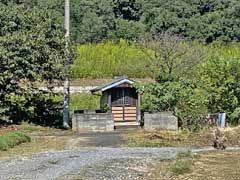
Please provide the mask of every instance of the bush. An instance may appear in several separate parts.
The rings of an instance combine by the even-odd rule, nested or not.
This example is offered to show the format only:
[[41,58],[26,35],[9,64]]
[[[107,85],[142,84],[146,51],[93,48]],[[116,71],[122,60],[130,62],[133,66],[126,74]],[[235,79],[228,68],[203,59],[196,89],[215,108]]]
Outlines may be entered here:
[[10,133],[0,136],[0,150],[5,151],[9,149],[9,148],[13,148],[13,147],[22,143],[29,142],[31,141],[31,138],[25,134],[21,132],[10,132]]
[[230,123],[234,125],[235,125],[239,124],[240,120],[240,109],[238,106],[230,116],[229,119],[230,117]]

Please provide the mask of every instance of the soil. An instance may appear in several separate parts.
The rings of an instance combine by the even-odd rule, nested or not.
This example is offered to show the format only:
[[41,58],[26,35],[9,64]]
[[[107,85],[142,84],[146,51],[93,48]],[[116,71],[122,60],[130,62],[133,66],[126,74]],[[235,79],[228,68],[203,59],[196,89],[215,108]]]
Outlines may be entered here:
[[0,135],[1,135],[11,132],[18,130],[19,130],[19,126],[15,125],[0,125]]

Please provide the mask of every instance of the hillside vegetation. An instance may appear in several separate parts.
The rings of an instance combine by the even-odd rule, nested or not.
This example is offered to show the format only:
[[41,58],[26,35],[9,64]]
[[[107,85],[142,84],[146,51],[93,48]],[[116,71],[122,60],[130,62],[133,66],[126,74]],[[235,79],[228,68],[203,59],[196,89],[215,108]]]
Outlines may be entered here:
[[146,69],[148,57],[138,48],[133,44],[128,44],[126,41],[122,40],[119,42],[115,42],[111,41],[95,44],[91,44],[81,45],[77,46],[77,56],[72,67],[72,78],[104,78],[122,75],[127,75],[130,77],[139,77],[137,78],[146,77],[152,77],[153,75],[150,69]]
[[[226,112],[230,122],[237,124],[240,118],[240,53],[239,49],[240,31],[240,0],[151,0],[147,1],[141,0],[71,0],[71,39],[76,50],[76,57],[70,50],[73,63],[71,69],[71,75],[73,79],[82,78],[109,78],[120,75],[126,75],[132,78],[142,78],[151,77],[156,82],[148,85],[136,85],[137,90],[142,94],[142,110],[153,111],[172,111],[181,118],[191,115],[210,113]],[[7,117],[17,123],[23,120],[46,125],[51,125],[61,124],[61,103],[53,101],[54,94],[51,90],[53,84],[61,84],[65,74],[63,68],[65,57],[65,44],[63,24],[64,6],[64,1],[54,0],[1,0],[0,5],[0,38],[3,46],[0,46],[0,116]],[[98,98],[86,97],[84,103],[91,99],[91,103],[87,104],[73,105],[74,108],[85,108],[96,107]],[[36,82],[46,82],[49,92],[40,91]],[[74,97],[73,104],[81,101]],[[197,126],[201,120],[195,118]]]
[[[129,43],[123,39],[118,42],[112,41],[103,42],[95,44],[91,44],[79,45],[76,46],[76,59],[75,59],[71,69],[71,75],[73,79],[82,78],[111,78],[115,76],[124,75],[133,78],[144,78],[148,77],[155,78],[158,73],[159,73],[159,69],[156,65],[156,59],[154,60],[147,55],[150,55],[142,51],[139,46],[135,43]],[[223,61],[227,61],[233,59],[237,62],[240,61],[240,44],[228,45],[208,45],[208,46],[197,43],[193,45],[200,49],[204,50],[202,65],[208,63],[211,59],[215,58],[219,59]],[[151,55],[154,56],[154,52],[150,52]]]
[[[129,40],[136,40],[143,34],[147,32],[153,34],[168,30],[184,37],[189,40],[197,40],[205,43],[220,42],[228,43],[231,42],[239,42],[240,38],[240,15],[239,17],[240,4],[240,0],[176,0],[120,0],[72,0],[71,3],[72,37],[73,41],[78,43],[99,42],[108,39],[116,39],[123,38]],[[17,0],[18,2],[22,2],[27,6],[37,6],[40,8],[46,8],[54,12],[60,19],[63,15],[64,10],[64,1],[54,0]]]

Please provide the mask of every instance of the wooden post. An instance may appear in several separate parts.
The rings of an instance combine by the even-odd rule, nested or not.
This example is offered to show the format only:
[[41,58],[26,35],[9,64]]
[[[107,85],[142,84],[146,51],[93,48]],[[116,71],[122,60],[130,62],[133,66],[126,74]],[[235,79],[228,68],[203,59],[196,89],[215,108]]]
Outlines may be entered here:
[[64,88],[64,95],[63,112],[63,127],[68,128],[69,128],[69,110],[70,92],[70,84],[69,80],[70,66],[70,53],[69,49],[70,31],[70,0],[65,0],[65,22],[64,20],[65,28],[66,33],[65,31],[66,45],[65,44],[66,51],[65,49],[66,54],[65,67],[64,66],[65,71]]
[[137,119],[139,123],[141,120],[141,98],[140,93],[138,93],[137,106]]

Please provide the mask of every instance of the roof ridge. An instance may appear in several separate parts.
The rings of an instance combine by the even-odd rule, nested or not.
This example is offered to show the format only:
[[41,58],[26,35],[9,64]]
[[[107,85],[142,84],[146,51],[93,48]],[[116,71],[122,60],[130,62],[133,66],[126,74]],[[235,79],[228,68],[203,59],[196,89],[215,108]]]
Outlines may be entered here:
[[92,93],[98,91],[104,91],[111,88],[120,84],[124,83],[125,82],[120,83],[120,82],[124,80],[129,81],[126,83],[132,84],[136,82],[127,78],[129,77],[123,76],[122,77],[115,79],[114,79],[110,82],[106,84],[99,86],[91,90]]

